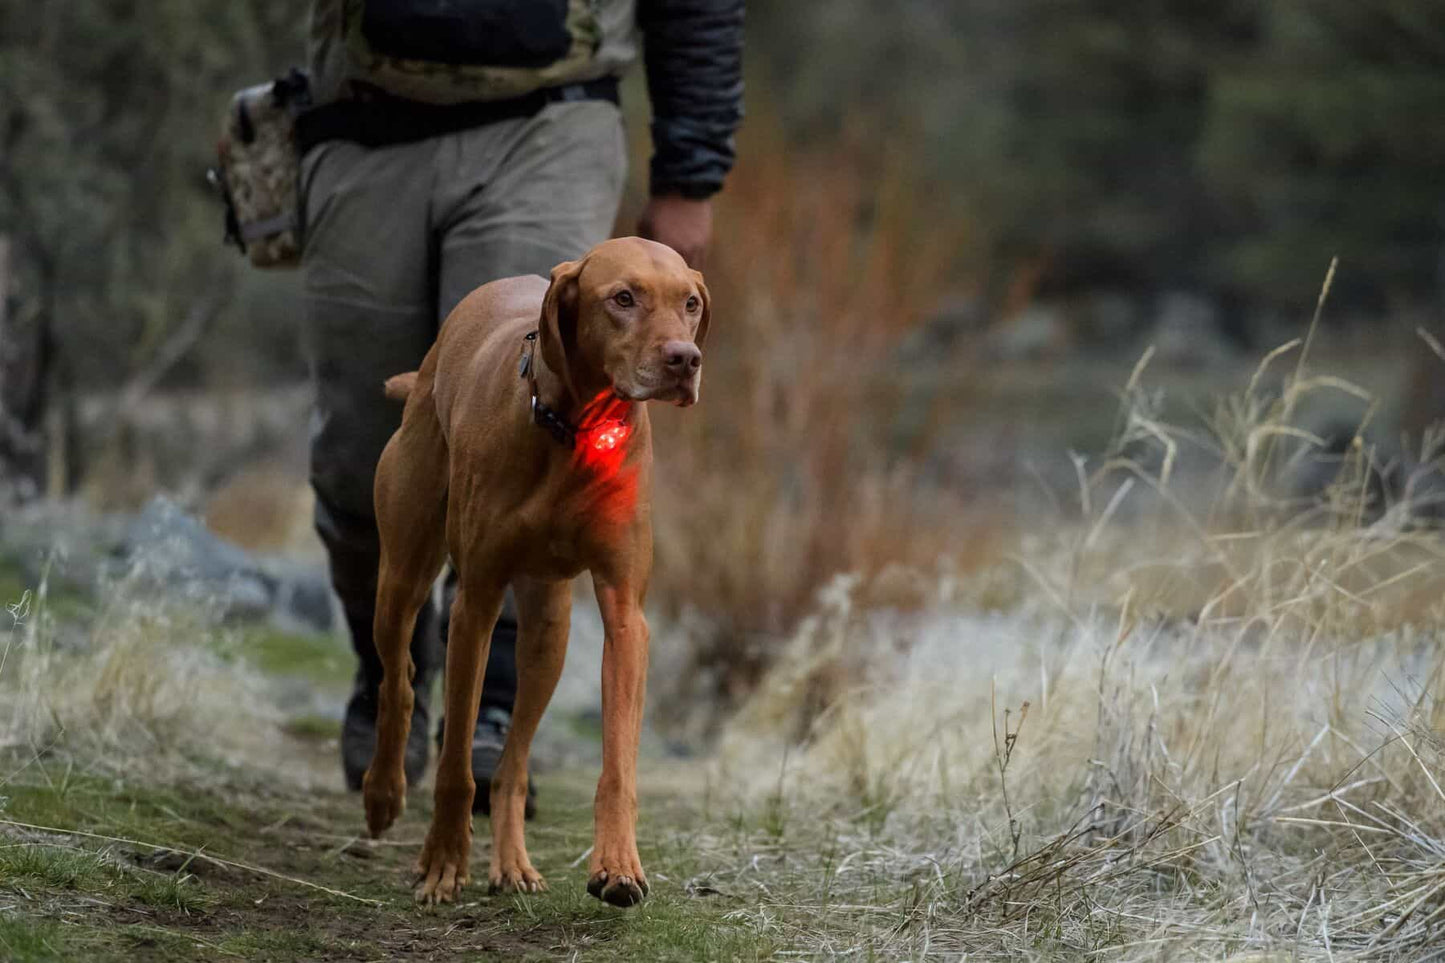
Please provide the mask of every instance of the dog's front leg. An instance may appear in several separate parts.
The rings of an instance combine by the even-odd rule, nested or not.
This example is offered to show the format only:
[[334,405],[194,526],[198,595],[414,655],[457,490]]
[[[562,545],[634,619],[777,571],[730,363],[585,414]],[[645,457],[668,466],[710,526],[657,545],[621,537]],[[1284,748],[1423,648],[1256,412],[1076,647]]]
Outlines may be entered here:
[[528,761],[532,740],[560,676],[566,652],[572,598],[570,581],[544,581],[522,578],[513,583],[518,605],[519,635],[517,644],[518,682],[512,724],[491,788],[491,818],[493,841],[489,879],[492,891],[538,892],[547,888],[543,879],[531,863],[526,849],[524,827],[528,780]]
[[447,651],[445,687],[446,724],[435,784],[434,812],[423,850],[415,868],[420,881],[415,896],[420,903],[453,902],[469,878],[469,857],[472,832],[472,804],[475,787],[471,766],[471,745],[492,631],[501,609],[506,583],[480,582],[464,578],[453,603]]
[[603,711],[603,762],[594,807],[594,846],[589,865],[588,892],[616,906],[630,906],[641,901],[649,889],[636,847],[636,771],[648,660],[649,633],[641,605],[641,586],[628,584],[616,585],[595,578],[597,596],[605,631],[602,677]]

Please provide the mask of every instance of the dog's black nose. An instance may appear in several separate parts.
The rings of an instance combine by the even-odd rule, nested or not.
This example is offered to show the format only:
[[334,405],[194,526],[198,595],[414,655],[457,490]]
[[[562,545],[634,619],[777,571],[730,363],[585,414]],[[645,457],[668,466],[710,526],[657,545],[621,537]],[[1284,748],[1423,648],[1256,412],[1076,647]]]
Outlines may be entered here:
[[670,371],[678,375],[688,374],[698,369],[701,364],[701,351],[694,343],[682,341],[670,341],[662,344],[662,351],[666,365]]

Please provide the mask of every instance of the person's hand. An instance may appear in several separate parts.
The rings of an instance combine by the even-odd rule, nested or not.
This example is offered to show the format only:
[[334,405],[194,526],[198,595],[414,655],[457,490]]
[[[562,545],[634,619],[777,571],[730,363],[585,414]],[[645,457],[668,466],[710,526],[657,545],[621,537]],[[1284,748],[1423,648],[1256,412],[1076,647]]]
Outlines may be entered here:
[[677,195],[661,195],[651,197],[640,217],[637,230],[640,236],[668,245],[678,252],[693,269],[700,268],[712,235],[712,201],[705,199],[692,199]]

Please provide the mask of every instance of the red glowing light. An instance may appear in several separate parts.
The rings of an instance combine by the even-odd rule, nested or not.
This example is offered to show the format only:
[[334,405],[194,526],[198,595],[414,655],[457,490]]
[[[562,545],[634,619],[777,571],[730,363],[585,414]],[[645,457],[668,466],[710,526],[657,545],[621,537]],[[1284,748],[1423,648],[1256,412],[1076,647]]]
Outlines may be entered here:
[[634,512],[637,498],[638,473],[635,465],[629,465],[634,445],[634,430],[632,404],[607,391],[584,407],[577,422],[574,464],[585,473],[592,496],[590,511],[600,523],[621,524]]
[[594,481],[604,481],[615,490],[609,500],[618,511],[634,502],[634,472],[625,467],[629,460],[635,426],[632,420],[632,404],[611,391],[600,393],[578,415],[574,453],[575,464],[586,470]]
[[626,451],[626,443],[632,432],[632,426],[624,422],[611,422],[597,427],[579,432],[578,453],[583,464],[595,471],[605,474],[614,474],[620,467]]
[[577,454],[581,463],[596,474],[610,476],[617,473],[625,460],[633,427],[629,422],[609,419],[601,423],[578,431]]
[[591,442],[594,450],[601,451],[610,451],[622,444],[630,433],[630,427],[620,424],[601,429],[597,432]]

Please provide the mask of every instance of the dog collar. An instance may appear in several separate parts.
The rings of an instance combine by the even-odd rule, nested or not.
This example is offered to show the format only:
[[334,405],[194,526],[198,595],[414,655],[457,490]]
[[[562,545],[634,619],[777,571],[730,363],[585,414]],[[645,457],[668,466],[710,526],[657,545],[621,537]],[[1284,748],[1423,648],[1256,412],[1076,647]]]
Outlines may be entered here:
[[[576,426],[553,410],[538,397],[538,379],[535,356],[539,333],[528,331],[522,339],[522,363],[516,373],[525,378],[532,397],[532,423],[542,428],[561,446],[581,454],[584,462],[595,467],[613,460],[623,452],[631,433],[631,426],[627,419],[608,414],[608,405],[589,405],[581,412],[585,422]],[[587,411],[595,412],[591,419],[587,418]]]
[[633,427],[623,418],[605,416],[606,406],[601,409],[602,416],[581,425],[574,425],[544,403],[538,396],[534,357],[539,332],[534,330],[524,335],[524,345],[518,375],[528,380],[530,392],[530,406],[533,422],[544,429],[563,447],[582,453],[585,461],[595,466],[613,458],[623,450]]
[[531,409],[534,423],[547,430],[558,443],[568,448],[575,447],[577,430],[563,419],[554,411],[539,400],[534,392],[531,397]]
[[567,448],[576,447],[577,429],[538,398],[535,374],[534,357],[538,335],[538,331],[534,330],[524,335],[524,345],[519,370],[519,376],[528,379],[530,391],[530,408],[534,423],[548,431],[557,442]]

